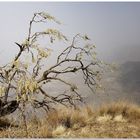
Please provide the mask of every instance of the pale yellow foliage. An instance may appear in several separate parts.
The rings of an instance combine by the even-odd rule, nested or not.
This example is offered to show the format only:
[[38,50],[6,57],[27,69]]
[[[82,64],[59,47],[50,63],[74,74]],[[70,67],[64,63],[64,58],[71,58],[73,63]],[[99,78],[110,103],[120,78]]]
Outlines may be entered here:
[[52,16],[49,14],[45,12],[41,12],[40,15],[46,19],[51,20],[52,20],[58,24],[60,24],[60,21],[56,20],[57,19],[53,16]]
[[0,97],[4,95],[5,93],[5,87],[4,86],[0,86]]
[[35,63],[36,61],[34,57],[32,55],[32,63]]
[[38,52],[38,54],[42,57],[46,58],[50,55],[51,51],[52,50],[46,50],[42,48],[37,48]]
[[51,35],[60,40],[64,39],[67,40],[65,36],[60,32],[56,29],[48,29],[44,32],[47,32],[45,33]]
[[14,61],[11,63],[16,67],[14,68],[19,68],[20,64],[20,61],[18,60]]
[[[24,101],[25,100],[27,99],[27,95],[29,94],[33,94],[38,88],[38,84],[36,80],[32,78],[23,77],[21,78],[20,79],[17,83],[18,84],[17,89],[17,93],[21,93],[22,94],[21,97]],[[19,96],[17,96],[17,100],[19,100]]]
[[29,41],[27,39],[23,41],[22,46],[27,47],[29,46]]
[[97,53],[96,52],[92,52],[92,54],[91,55],[94,60],[97,58]]

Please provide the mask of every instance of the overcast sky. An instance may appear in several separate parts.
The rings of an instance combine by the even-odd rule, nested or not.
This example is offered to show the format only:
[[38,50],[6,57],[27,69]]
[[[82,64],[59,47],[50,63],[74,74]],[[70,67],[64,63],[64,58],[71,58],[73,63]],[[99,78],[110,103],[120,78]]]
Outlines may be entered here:
[[[0,63],[9,61],[15,54],[17,50],[17,48],[13,42],[22,42],[24,39],[28,29],[28,24],[34,12],[46,11],[52,15],[53,15],[63,22],[63,25],[61,25],[60,30],[64,32],[68,37],[71,37],[77,33],[84,33],[88,34],[94,43],[97,47],[97,51],[100,57],[106,61],[120,62],[129,61],[139,61],[140,59],[140,2],[134,3],[130,2],[128,3],[124,2],[118,3],[120,2],[106,2],[102,3],[102,2],[97,3],[93,2],[89,3],[85,2],[83,3],[77,2],[79,3],[73,2],[40,2],[0,2],[0,58],[1,62]],[[57,45],[56,48],[57,51]]]

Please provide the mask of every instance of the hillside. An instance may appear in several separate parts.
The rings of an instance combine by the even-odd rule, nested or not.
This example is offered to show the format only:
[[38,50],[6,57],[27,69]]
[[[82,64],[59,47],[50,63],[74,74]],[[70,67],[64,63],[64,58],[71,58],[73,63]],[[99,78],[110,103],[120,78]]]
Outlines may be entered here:
[[126,91],[132,91],[130,92],[134,91],[132,92],[136,91],[139,92],[140,90],[140,61],[129,61],[121,65],[120,69],[121,73],[119,81],[123,86]]
[[40,120],[34,116],[30,118],[30,120],[27,124],[27,129],[25,129],[24,123],[20,124],[16,125],[15,126],[16,122],[11,122],[11,125],[9,125],[7,120],[1,119],[0,124],[0,137],[15,138],[19,137],[20,138],[26,137],[35,138],[90,138],[140,138],[140,126],[139,128],[140,120],[140,107],[136,105],[128,103],[123,101],[124,102],[120,102],[109,104],[107,104],[102,106],[98,109],[88,107],[75,110],[74,109],[62,108],[56,111],[54,111],[50,112],[47,116]]
[[106,74],[102,81],[102,87],[105,89],[97,91],[97,94],[91,94],[87,97],[87,101],[91,104],[97,105],[97,106],[102,103],[106,103],[114,101],[125,100],[135,103],[140,105],[140,61],[130,61],[119,65],[117,68],[117,70],[113,72],[109,72],[107,73]]

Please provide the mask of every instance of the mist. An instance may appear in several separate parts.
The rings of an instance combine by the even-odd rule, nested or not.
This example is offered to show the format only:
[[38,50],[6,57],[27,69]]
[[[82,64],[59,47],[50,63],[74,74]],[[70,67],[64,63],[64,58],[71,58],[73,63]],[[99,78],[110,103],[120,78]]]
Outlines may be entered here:
[[[83,34],[87,34],[94,43],[97,48],[98,57],[108,63],[112,63],[113,62],[117,64],[122,65],[128,62],[140,61],[140,26],[140,2],[1,2],[0,5],[1,12],[0,13],[1,20],[0,27],[1,34],[0,41],[0,64],[2,65],[8,63],[15,55],[18,49],[14,42],[22,43],[24,41],[27,34],[30,20],[34,12],[46,11],[47,12],[54,16],[62,22],[62,26],[53,25],[54,28],[58,28],[71,40],[73,36],[79,33]],[[94,102],[102,102],[102,100],[110,101],[116,99],[120,100],[121,98],[128,99],[130,98],[140,104],[138,97],[140,96],[138,90],[135,91],[133,87],[131,92],[123,89],[124,83],[120,82],[121,80],[117,77],[121,77],[122,71],[127,78],[127,70],[123,69],[112,74],[108,75],[107,79],[113,76],[113,81],[105,83],[106,90],[104,95],[100,94],[96,95],[89,95],[90,91],[86,89],[81,85],[81,90],[83,94],[87,92],[86,97],[91,99],[93,103]],[[50,59],[48,63],[50,65],[55,62],[54,56],[57,54],[69,44],[63,43],[62,42],[52,46],[54,53]],[[128,82],[129,82],[134,78],[133,74],[137,67],[133,67],[133,64],[128,66],[128,68],[133,68],[128,73],[132,75]],[[48,27],[48,25],[42,25],[42,27],[36,26],[35,29],[37,30],[41,30]],[[58,90],[55,85],[56,91],[51,90],[55,88],[52,85],[52,89],[50,86],[48,91],[55,92]],[[47,42],[43,42],[44,46],[49,44]],[[137,88],[140,86],[136,87],[134,82],[134,87]],[[137,73],[139,76],[139,69]],[[138,63],[134,65],[140,65]],[[72,80],[72,77],[68,78]],[[89,99],[87,99],[90,103]]]

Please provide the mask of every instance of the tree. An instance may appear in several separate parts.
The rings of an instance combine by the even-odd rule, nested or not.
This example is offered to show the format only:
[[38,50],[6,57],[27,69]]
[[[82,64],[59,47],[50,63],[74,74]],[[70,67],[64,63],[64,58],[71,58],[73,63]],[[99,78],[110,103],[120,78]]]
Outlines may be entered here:
[[[43,63],[46,63],[46,61],[53,51],[49,48],[44,48],[40,46],[39,39],[43,37],[48,37],[50,42],[51,43],[55,43],[55,40],[59,40],[68,41],[67,37],[60,32],[59,30],[50,28],[44,31],[33,32],[32,28],[34,24],[44,23],[45,25],[49,21],[54,22],[57,24],[62,24],[55,18],[47,13],[41,12],[39,13],[35,13],[32,18],[29,24],[28,34],[27,37],[23,43],[15,43],[16,46],[18,46],[19,50],[12,62],[0,67],[0,82],[1,106],[1,110],[8,110],[6,111],[1,111],[0,116],[1,116],[14,112],[21,104],[25,107],[28,103],[34,108],[42,108],[47,111],[59,104],[66,106],[72,106],[76,107],[76,101],[82,102],[84,101],[81,95],[78,91],[78,86],[64,80],[63,77],[64,75],[73,73],[78,74],[76,73],[81,73],[83,77],[84,82],[94,93],[94,89],[100,87],[99,80],[100,82],[102,71],[102,62],[96,58],[95,45],[89,43],[90,39],[87,35],[81,36],[83,35],[78,34],[73,37],[71,44],[62,51],[57,57],[56,63],[47,69],[45,66],[42,66]],[[43,86],[53,81],[60,82],[68,86],[71,92],[69,94],[64,92],[57,95],[52,95],[43,89]],[[85,41],[86,44],[80,46],[75,44],[76,40]],[[27,63],[23,58],[22,54],[29,55],[29,59]],[[12,96],[12,101],[10,101],[10,96]],[[39,96],[43,97],[40,99],[37,97]]]

